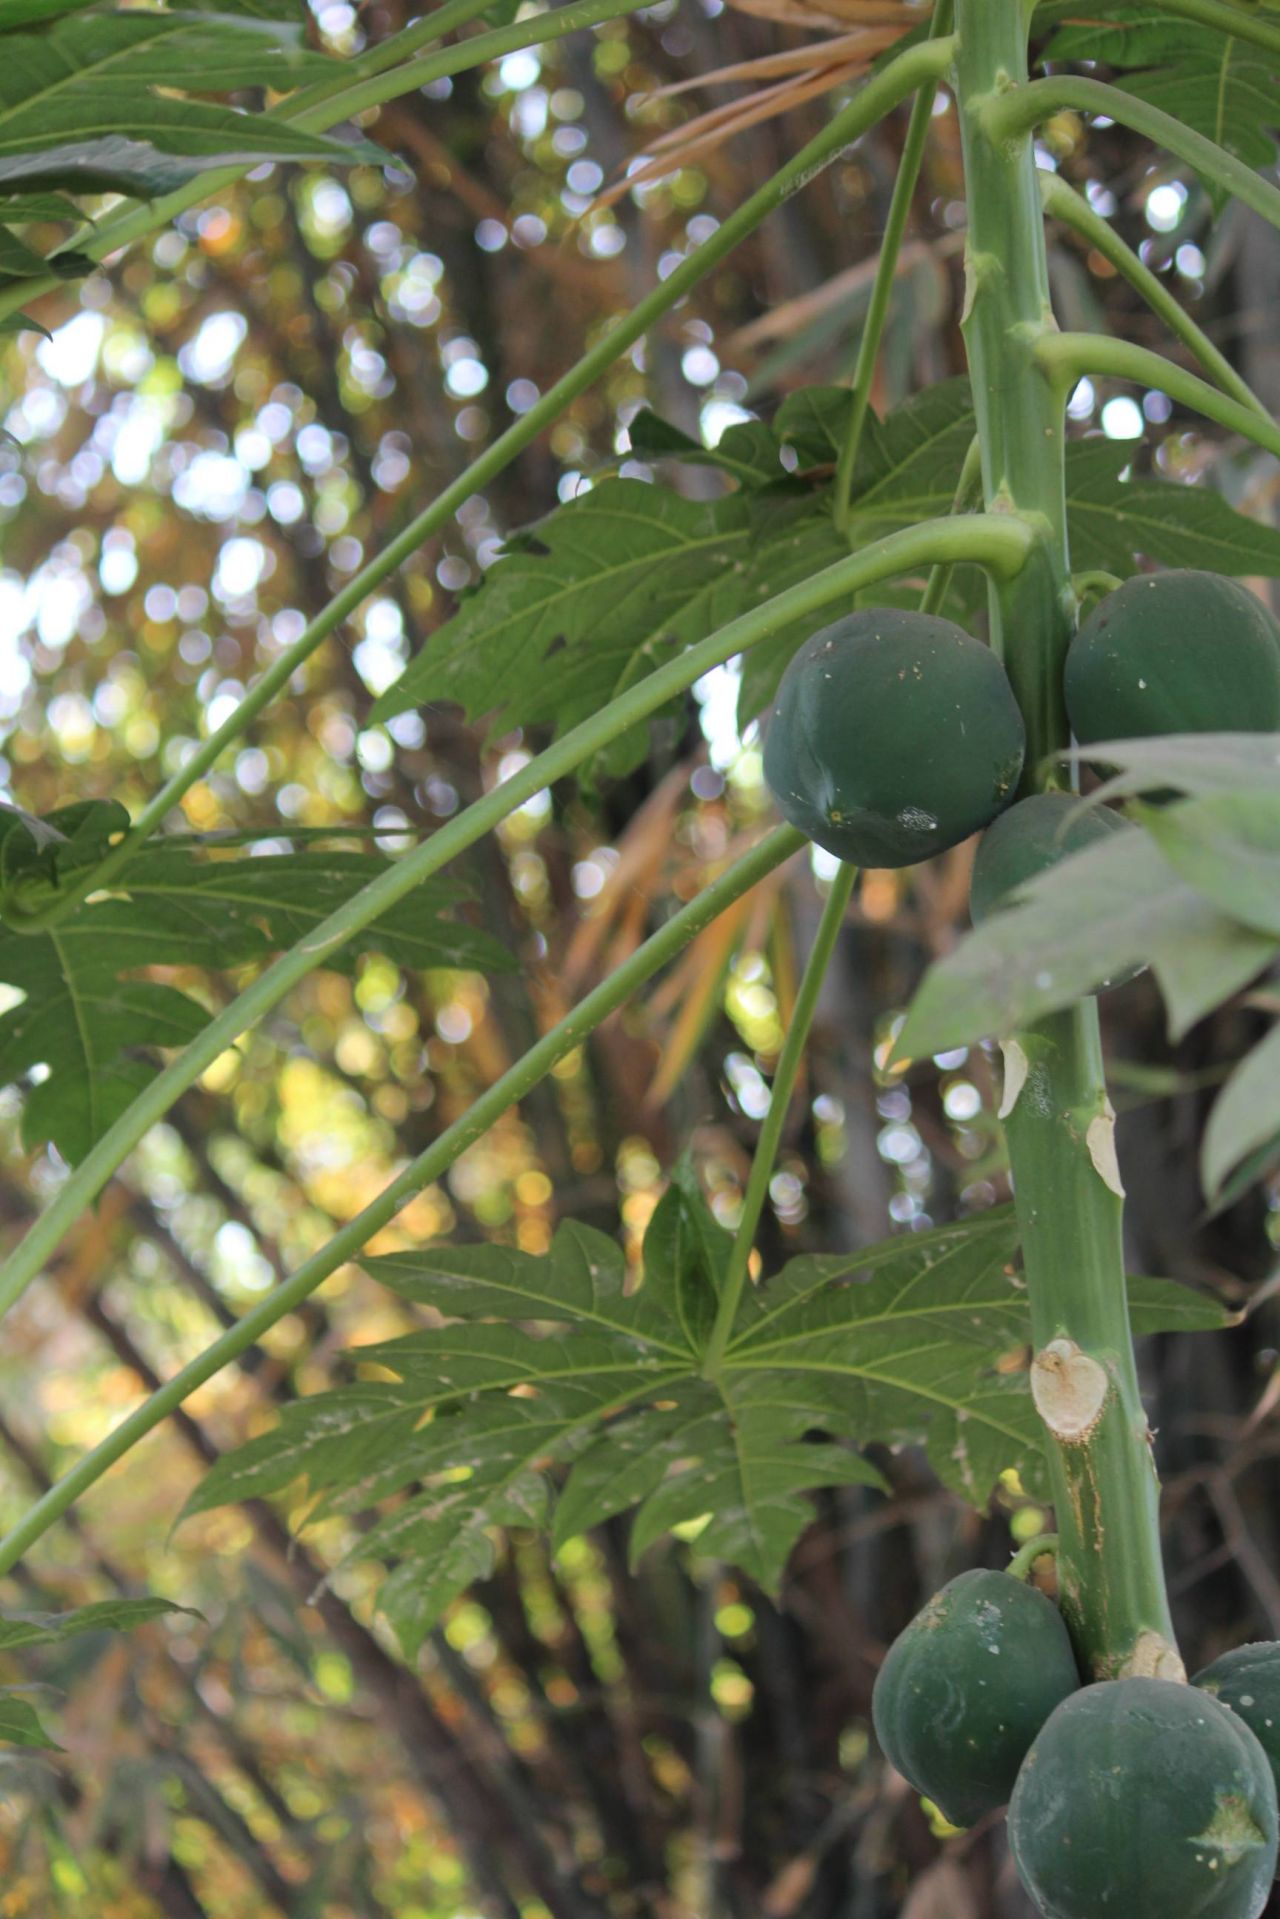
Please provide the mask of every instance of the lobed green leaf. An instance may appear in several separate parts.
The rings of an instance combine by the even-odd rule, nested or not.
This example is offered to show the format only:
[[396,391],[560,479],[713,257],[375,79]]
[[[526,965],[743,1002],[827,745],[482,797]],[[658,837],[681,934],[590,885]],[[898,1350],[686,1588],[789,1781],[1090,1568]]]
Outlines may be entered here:
[[[447,1320],[353,1353],[358,1362],[398,1375],[394,1382],[369,1380],[287,1407],[278,1426],[219,1462],[187,1504],[187,1513],[309,1482],[312,1514],[379,1514],[353,1552],[389,1566],[379,1602],[407,1652],[418,1646],[451,1598],[490,1569],[502,1527],[549,1524],[556,1544],[631,1509],[633,1559],[674,1529],[774,1591],[811,1512],[805,1494],[827,1486],[882,1483],[858,1449],[869,1442],[923,1445],[944,1484],[980,1506],[1000,1473],[1015,1468],[1030,1488],[1040,1485],[1040,1430],[1027,1387],[1030,1329],[1011,1208],[838,1256],[798,1258],[747,1297],[723,1365],[706,1375],[702,1359],[728,1246],[686,1165],[679,1167],[648,1228],[641,1285],[632,1292],[615,1242],[575,1222],[562,1225],[545,1257],[492,1245],[381,1256],[365,1262],[372,1275]],[[1230,1321],[1219,1302],[1163,1280],[1132,1282],[1134,1330],[1220,1326]]]

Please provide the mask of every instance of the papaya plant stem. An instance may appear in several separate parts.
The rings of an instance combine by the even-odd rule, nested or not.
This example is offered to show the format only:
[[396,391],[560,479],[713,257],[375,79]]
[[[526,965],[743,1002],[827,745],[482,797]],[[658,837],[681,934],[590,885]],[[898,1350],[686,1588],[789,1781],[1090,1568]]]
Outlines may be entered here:
[[[1005,1048],[1004,1118],[1031,1310],[1033,1395],[1042,1419],[1057,1521],[1061,1604],[1084,1672],[1103,1679],[1131,1670],[1172,1671],[1176,1661],[1159,1545],[1158,1493],[1129,1331],[1121,1236],[1121,1200],[1094,1000],[1019,1033]],[[992,583],[992,631],[1025,715],[1031,784],[1043,763],[1070,743],[1060,684],[1072,609],[1065,517],[1064,414],[1060,385],[1039,351],[1053,330],[1042,209],[1030,132],[1038,116],[1021,110],[1036,86],[1026,84],[1029,7],[957,0],[957,84],[969,219],[966,247],[967,304],[962,326],[969,359],[989,509],[1019,512],[1041,531],[1036,553],[1016,579]],[[1004,102],[1018,102],[1015,116],[1001,114]]]
[[703,674],[790,623],[878,581],[947,559],[974,560],[1002,573],[1022,566],[1034,538],[1028,526],[1016,516],[967,515],[927,522],[898,531],[837,562],[746,613],[653,672],[568,733],[387,868],[263,972],[146,1087],[75,1168],[0,1270],[0,1314],[10,1309],[59,1242],[142,1138],[213,1061],[314,969],[323,965],[382,913],[498,825],[508,815],[693,684]]
[[1280,190],[1231,153],[1172,116],[1116,86],[1079,76],[1056,75],[988,94],[982,114],[993,143],[1016,143],[1043,121],[1063,109],[1105,116],[1141,133],[1240,200],[1274,225],[1280,226]]
[[1066,332],[1042,339],[1037,349],[1037,359],[1065,397],[1083,374],[1100,375],[1127,380],[1164,391],[1174,399],[1280,458],[1280,426],[1267,415],[1242,404],[1160,354],[1127,341],[1089,333]]
[[[954,495],[951,511],[958,513],[970,506],[980,497],[982,480],[981,461],[981,440],[976,434],[968,446]],[[953,577],[954,566],[949,563],[936,565],[932,570],[919,607],[923,614],[936,615],[940,613]]]
[[0,1573],[7,1572],[39,1537],[118,1460],[202,1384],[245,1351],[365,1245],[419,1191],[442,1176],[463,1153],[629,997],[717,916],[806,844],[799,832],[786,826],[773,831],[681,909],[544,1036],[435,1141],[405,1167],[374,1200],[246,1315],[150,1396],[44,1494],[0,1544]]
[[842,861],[832,880],[770,1089],[770,1098],[754,1153],[739,1219],[724,1275],[717,1309],[702,1368],[708,1377],[714,1376],[723,1361],[748,1278],[749,1264],[792,1095],[825,976],[843,924],[858,869]]
[[1163,283],[1117,233],[1109,221],[1103,218],[1058,174],[1042,168],[1037,175],[1045,211],[1081,236],[1130,283],[1156,314],[1195,357],[1211,380],[1233,399],[1267,419],[1268,409]]
[[129,832],[99,865],[85,872],[44,913],[27,922],[32,928],[59,920],[86,895],[113,882],[171,810],[286,685],[324,639],[473,495],[484,487],[787,198],[927,77],[936,77],[950,57],[949,43],[941,40],[914,47],[866,84],[825,128],[740,207],[694,252],[618,322],[536,403],[426,506],[327,603],[292,644],[286,647],[225,720],[172,776],[141,812]]
[[[911,111],[854,368],[849,414],[838,458],[833,491],[833,514],[837,528],[844,532],[849,522],[852,484],[883,335],[889,311],[900,253],[918,182],[938,87],[936,78],[919,88]],[[950,33],[954,0],[936,0],[928,32],[934,41]]]

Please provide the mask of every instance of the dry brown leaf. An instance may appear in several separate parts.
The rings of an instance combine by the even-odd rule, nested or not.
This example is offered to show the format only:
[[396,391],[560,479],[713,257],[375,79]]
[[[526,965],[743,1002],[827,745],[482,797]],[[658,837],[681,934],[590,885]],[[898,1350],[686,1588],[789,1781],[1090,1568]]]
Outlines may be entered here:
[[775,871],[730,907],[694,941],[683,963],[651,999],[648,1008],[651,1015],[674,1005],[680,1008],[661,1048],[655,1074],[644,1100],[647,1107],[661,1105],[674,1089],[697,1050],[714,1011],[726,969],[739,945],[760,945],[783,881],[782,871]]
[[636,186],[648,185],[688,165],[746,129],[792,109],[835,88],[865,69],[866,60],[840,62],[790,79],[700,116],[656,138],[646,150],[653,156],[597,197],[596,206],[608,208]]
[[[685,78],[654,90],[640,97],[642,103],[673,97],[699,87],[723,84],[742,79],[750,81],[774,78],[865,51],[867,37],[860,29],[825,40],[738,62]],[[887,45],[899,36],[896,32],[889,35]]]
[[598,897],[596,911],[575,928],[561,971],[567,986],[576,986],[588,972],[608,933],[629,910],[629,903],[638,894],[655,893],[659,874],[671,848],[673,819],[687,789],[690,766],[684,762],[672,769],[642,804],[615,845],[619,858]]
[[732,905],[695,940],[679,972],[684,996],[672,1026],[661,1048],[656,1069],[645,1096],[645,1105],[652,1108],[664,1103],[681,1079],[698,1048],[717,1001],[723,977],[741,937],[752,904],[750,894]]
[[728,0],[736,11],[782,24],[815,29],[847,26],[851,22],[862,25],[895,25],[904,32],[928,16],[928,9],[890,3],[879,4],[874,0],[823,0],[822,5],[810,4],[808,0]]
[[[879,262],[878,254],[847,269],[810,291],[773,308],[725,338],[726,357],[753,352],[778,340],[790,338],[803,327],[874,281]],[[894,276],[904,278],[932,259],[940,259],[963,250],[963,235],[953,234],[930,241],[913,240],[903,243]]]

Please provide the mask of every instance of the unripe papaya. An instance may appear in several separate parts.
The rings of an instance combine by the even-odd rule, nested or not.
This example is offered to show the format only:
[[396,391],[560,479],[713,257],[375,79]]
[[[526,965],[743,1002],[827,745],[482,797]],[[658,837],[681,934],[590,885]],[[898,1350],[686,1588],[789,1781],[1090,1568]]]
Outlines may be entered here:
[[1247,1726],[1206,1692],[1184,1683],[1137,1677],[1088,1685],[1058,1707],[1040,1731],[1019,1773],[1008,1814],[1009,1841],[1021,1879],[1043,1919],[1257,1919],[1267,1901],[1277,1853],[1277,1793],[1266,1755]]
[[1268,1758],[1280,1792],[1280,1641],[1250,1643],[1225,1653],[1195,1676],[1192,1684],[1205,1690],[1242,1719],[1258,1740]]
[[815,633],[794,656],[783,677],[765,738],[765,777],[783,816],[822,848],[851,863],[882,867],[904,867],[943,851],[988,824],[1008,801],[1020,775],[1025,747],[1024,725],[1005,672],[993,651],[947,620],[903,610],[873,609],[856,612]]
[[1084,809],[1077,795],[1059,792],[1032,795],[1013,804],[992,823],[980,840],[971,877],[970,912],[975,926],[989,916],[1010,893],[1059,861],[1116,832],[1130,830],[1122,817],[1102,807]]
[[966,1827],[1007,1802],[1023,1758],[1048,1715],[1081,1683],[1071,1644],[1058,1608],[1040,1591],[1005,1573],[977,1570],[960,1574],[936,1594],[895,1640],[876,1678],[872,1703],[875,1731],[884,1754],[918,1791],[934,1801],[952,1824]]
[[1208,571],[1178,570],[1132,578],[1098,603],[1073,639],[1066,658],[1064,688],[1072,728],[1079,742],[1200,732],[1267,732],[1280,730],[1280,628],[1259,600],[1235,581]]

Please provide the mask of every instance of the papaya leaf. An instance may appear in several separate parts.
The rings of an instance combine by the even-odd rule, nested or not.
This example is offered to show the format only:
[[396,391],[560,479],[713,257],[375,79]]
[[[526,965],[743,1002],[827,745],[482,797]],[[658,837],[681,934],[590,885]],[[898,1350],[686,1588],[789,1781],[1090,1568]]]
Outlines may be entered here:
[[646,407],[631,419],[627,429],[632,455],[648,463],[668,459],[720,469],[748,490],[772,483],[784,483],[788,477],[781,463],[779,443],[771,429],[761,421],[739,422],[726,430],[714,448],[708,447]]
[[[378,856],[332,851],[232,860],[210,860],[160,847],[144,851],[128,869],[121,894],[83,902],[62,920],[32,931],[0,924],[0,981],[23,997],[0,1016],[0,1084],[42,1068],[24,1103],[23,1136],[32,1147],[50,1139],[70,1164],[80,1159],[150,1079],[156,1068],[138,1049],[181,1046],[202,1029],[209,1015],[197,1001],[170,983],[127,976],[153,966],[224,968],[264,958],[295,943],[387,866]],[[375,949],[404,966],[503,971],[515,961],[491,935],[445,916],[465,895],[453,881],[433,881],[401,900],[329,963],[336,970],[349,970],[359,953]],[[0,817],[0,867],[6,898],[36,882],[52,893],[75,868],[98,858],[126,815],[108,802],[49,815],[38,839],[22,818]]]
[[668,1327],[666,1315],[654,1307],[653,1298],[644,1288],[628,1293],[626,1263],[614,1240],[577,1222],[567,1221],[558,1229],[549,1255],[538,1256],[495,1245],[432,1248],[424,1253],[393,1253],[364,1261],[367,1271],[404,1299],[427,1306],[452,1319],[495,1319],[520,1323],[561,1322],[604,1333],[637,1338],[679,1360],[690,1353],[685,1337]]
[[839,455],[842,428],[851,401],[848,387],[809,386],[798,389],[783,400],[774,417],[773,430],[780,445],[791,449],[800,467],[807,468],[834,465]]
[[927,974],[897,1042],[898,1057],[921,1057],[992,1034],[1006,1034],[1097,989],[1101,982],[1150,964],[1166,1001],[1171,1036],[1176,1037],[1251,981],[1275,957],[1276,941],[1220,911],[1179,874],[1147,832],[1114,835],[1065,860],[1019,889],[1008,908],[991,916]]
[[[759,497],[754,506],[753,525],[756,536],[752,540],[745,587],[748,604],[759,604],[848,554],[848,541],[836,530],[824,497],[783,499]],[[816,628],[813,617],[787,624],[742,657],[737,714],[739,728],[744,734],[751,721],[773,702],[781,676],[792,656]],[[825,618],[835,618],[841,609],[834,606]]]
[[[511,540],[496,564],[372,708],[371,721],[385,721],[413,703],[456,700],[473,720],[494,713],[495,732],[519,725],[567,730],[682,649],[868,542],[949,510],[975,428],[968,381],[941,381],[866,426],[854,477],[847,534],[833,525],[828,482],[849,397],[845,388],[807,387],[787,397],[769,427],[754,421],[731,429],[713,451],[650,412],[631,422],[632,448],[646,458],[717,464],[736,481],[735,491],[714,502],[698,502],[635,478],[608,478]],[[1069,517],[1077,563],[1128,575],[1141,555],[1228,572],[1280,575],[1280,531],[1249,520],[1209,490],[1120,477],[1130,455],[1110,442],[1087,441],[1068,449]],[[770,705],[790,657],[815,628],[812,617],[782,628],[743,658],[737,718],[742,731]],[[626,773],[644,757],[651,721],[615,743],[588,775]],[[962,569],[946,610],[968,619],[982,603],[982,581],[976,569]],[[869,605],[918,600],[918,585],[889,582],[867,595]],[[789,477],[778,463],[789,448],[801,471]]]
[[[1170,114],[1260,170],[1275,164],[1277,130],[1280,126],[1280,62],[1261,47],[1213,28],[1170,16],[1151,4],[1110,5],[1089,10],[1101,16],[1085,25],[1066,26],[1049,42],[1045,57],[1055,62],[1101,61],[1118,70],[1116,85]],[[1221,204],[1227,196],[1214,182],[1205,181],[1211,196]]]
[[42,31],[9,36],[0,81],[0,181],[44,188],[153,194],[171,189],[203,167],[250,159],[356,157],[353,148],[277,119],[174,95],[176,90],[206,94],[265,84],[283,92],[334,72],[336,63],[299,45],[295,30],[264,21],[229,22],[213,16],[144,11],[86,12],[55,21]]
[[1142,807],[1141,819],[1171,866],[1217,908],[1252,929],[1280,940],[1280,793],[1233,791],[1202,796],[1170,807]]
[[1068,511],[1072,562],[1079,569],[1101,569],[1125,576],[1133,572],[1138,554],[1171,566],[1199,568],[1233,575],[1258,574],[1280,578],[1280,530],[1236,512],[1220,494],[1202,486],[1187,486],[1147,477],[1124,479],[1120,476],[1133,455],[1123,444],[1103,439],[1091,439],[1071,444],[1067,450]]
[[[374,705],[371,719],[382,720],[422,700],[454,700],[473,718],[496,711],[496,726],[550,724],[564,732],[670,657],[739,613],[744,605],[742,574],[750,544],[746,498],[739,493],[711,503],[697,502],[630,478],[604,482],[560,508],[510,547],[450,622],[435,632],[401,678]],[[644,737],[625,751],[633,765],[644,753]]]
[[0,1688],[0,1741],[28,1748],[61,1750],[47,1732],[31,1702],[12,1689]]
[[[851,525],[857,545],[928,518],[947,514],[951,509],[963,462],[976,429],[968,379],[956,378],[935,384],[897,407],[882,420],[871,416],[866,431],[866,445],[855,473],[851,507]],[[832,423],[839,427],[841,416],[837,412]]]
[[96,0],[0,0],[0,33],[9,33],[37,26],[49,20],[79,12],[91,5],[96,4]]
[[78,222],[84,217],[73,201],[62,195],[50,194],[7,195],[0,199],[0,222],[7,224],[23,224],[41,221]]
[[200,1617],[194,1610],[157,1597],[134,1599],[121,1598],[92,1603],[61,1614],[39,1613],[0,1614],[0,1653],[21,1648],[59,1643],[81,1635],[106,1631],[125,1631],[164,1615],[179,1613]]
[[[544,1257],[492,1244],[370,1257],[366,1270],[409,1302],[431,1308],[440,1322],[352,1354],[384,1375],[289,1405],[276,1428],[221,1459],[190,1498],[183,1516],[237,1499],[283,1492],[307,1481],[307,1516],[368,1513],[374,1522],[352,1554],[388,1565],[379,1603],[408,1653],[420,1644],[453,1596],[490,1569],[503,1526],[549,1526],[556,1544],[633,1508],[633,1560],[674,1529],[774,1591],[812,1512],[805,1493],[836,1485],[882,1483],[858,1448],[872,1441],[923,1444],[944,1484],[981,1506],[1000,1473],[1015,1466],[1029,1486],[1040,1485],[1040,1431],[1027,1386],[1030,1328],[1010,1208],[841,1255],[799,1258],[747,1296],[722,1366],[703,1372],[711,1321],[729,1242],[682,1164],[650,1221],[638,1287],[615,1241],[577,1222],[563,1223]],[[1159,1278],[1131,1282],[1134,1331],[1226,1325],[1232,1318],[1216,1301]]]
[[[68,250],[46,258],[21,240],[4,226],[0,226],[0,279],[11,280],[34,277],[52,272],[60,279],[75,279],[95,270],[97,263],[85,254]],[[0,208],[0,219],[5,218],[5,209]]]
[[1192,796],[1241,790],[1280,796],[1280,734],[1247,734],[1223,733],[1143,738],[1102,742],[1071,751],[1073,760],[1107,769],[1110,775],[1090,798],[1096,801],[1173,788]]
[[1214,1200],[1221,1195],[1229,1174],[1257,1150],[1268,1147],[1280,1134],[1280,1024],[1276,1024],[1233,1072],[1211,1110],[1202,1145],[1201,1172],[1205,1193]]
[[691,1162],[686,1155],[676,1167],[667,1190],[649,1222],[644,1241],[644,1290],[653,1304],[679,1325],[689,1351],[701,1353],[713,1327],[732,1238],[715,1220],[702,1197]]
[[1220,1330],[1237,1325],[1244,1315],[1227,1307],[1214,1295],[1196,1290],[1179,1282],[1144,1276],[1130,1276],[1127,1283],[1130,1323],[1134,1335],[1168,1332],[1194,1332]]

